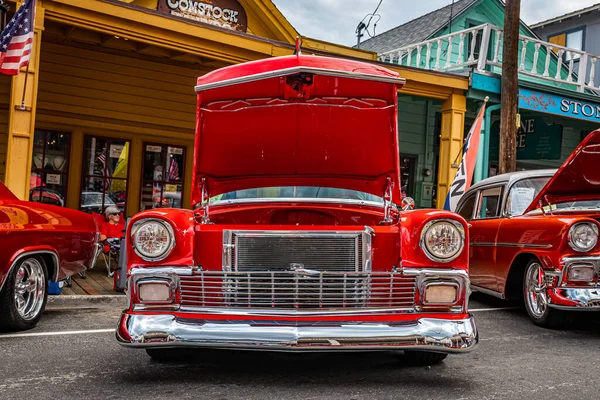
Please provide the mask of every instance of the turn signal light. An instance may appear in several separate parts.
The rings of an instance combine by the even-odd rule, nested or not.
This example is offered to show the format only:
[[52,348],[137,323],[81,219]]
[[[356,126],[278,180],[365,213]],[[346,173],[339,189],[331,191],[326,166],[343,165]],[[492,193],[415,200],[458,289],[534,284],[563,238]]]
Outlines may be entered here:
[[595,268],[592,266],[570,266],[568,274],[568,281],[593,281],[595,273]]
[[171,290],[170,286],[166,283],[140,283],[138,287],[138,298],[143,302],[169,302],[172,300],[171,295]]
[[457,301],[458,289],[456,285],[452,284],[431,284],[426,286],[424,295],[424,299],[423,303],[427,305],[448,305],[453,304]]

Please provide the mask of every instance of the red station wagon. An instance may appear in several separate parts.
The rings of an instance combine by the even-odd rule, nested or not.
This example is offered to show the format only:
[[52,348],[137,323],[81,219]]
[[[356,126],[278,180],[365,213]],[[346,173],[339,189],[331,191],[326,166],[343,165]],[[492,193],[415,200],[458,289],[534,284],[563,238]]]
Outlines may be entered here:
[[438,210],[399,211],[393,201],[400,201],[400,175],[397,133],[397,90],[405,83],[396,73],[372,64],[312,56],[296,55],[252,62],[220,69],[198,79],[197,125],[192,200],[195,210],[161,209],[145,211],[131,218],[127,233],[129,307],[122,314],[116,337],[122,345],[145,349],[152,358],[167,358],[175,347],[198,347],[298,351],[404,350],[407,358],[418,362],[439,363],[447,354],[471,351],[478,342],[477,328],[466,308],[469,294],[468,263],[468,236],[465,219],[456,214]]

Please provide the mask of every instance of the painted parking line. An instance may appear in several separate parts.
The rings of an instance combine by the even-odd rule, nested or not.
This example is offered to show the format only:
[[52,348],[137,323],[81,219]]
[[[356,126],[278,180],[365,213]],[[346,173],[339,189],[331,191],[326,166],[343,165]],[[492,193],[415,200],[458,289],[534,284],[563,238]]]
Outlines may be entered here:
[[[83,330],[64,331],[44,332],[23,333],[9,334],[4,334],[0,335],[0,339],[11,338],[36,337],[47,336],[79,335],[90,334],[104,333],[108,333],[115,332],[115,329],[111,328],[105,329]],[[519,309],[522,307],[498,307],[496,308],[482,308],[470,309],[469,312],[484,312],[499,311]]]
[[520,309],[523,307],[497,307],[495,308],[482,308],[470,309],[467,311],[472,312],[477,312],[496,311],[500,311],[509,310]]
[[30,337],[51,336],[74,335],[90,334],[103,333],[115,332],[115,328],[109,329],[100,329],[88,330],[66,331],[42,332],[25,333],[7,334],[0,335],[0,339],[7,338],[17,338]]

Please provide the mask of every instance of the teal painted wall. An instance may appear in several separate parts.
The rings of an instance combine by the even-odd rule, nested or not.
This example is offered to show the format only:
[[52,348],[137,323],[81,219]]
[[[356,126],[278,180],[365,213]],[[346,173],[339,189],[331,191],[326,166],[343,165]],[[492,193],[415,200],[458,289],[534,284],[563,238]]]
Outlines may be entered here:
[[[436,126],[436,113],[441,113],[441,101],[427,99],[422,97],[398,95],[398,130],[400,154],[404,156],[414,156],[416,162],[412,177],[412,184],[407,189],[407,194],[415,199],[415,203],[418,208],[428,208],[433,206],[433,194],[431,200],[423,199],[423,185],[433,186],[434,180],[437,175],[435,168],[439,151],[436,145],[436,137],[439,133]],[[429,168],[432,172],[430,176],[425,177],[423,172]],[[403,186],[408,182],[402,182]]]
[[[496,26],[503,27],[504,19],[504,9],[498,0],[480,0],[453,20],[451,25],[445,27],[430,37],[432,39],[463,30],[475,26],[488,23]],[[524,74],[519,74],[520,81],[532,82],[551,87],[558,87],[568,90],[577,90],[577,86],[538,78]],[[427,64],[426,58],[427,50],[425,45],[420,52],[420,62],[417,66],[417,50],[412,51],[410,61],[405,57],[402,61],[402,65],[409,65],[414,67],[425,68]],[[534,70],[535,43],[529,42],[526,48],[524,63],[524,69],[529,72]],[[547,54],[546,48],[541,46],[535,66],[535,70],[540,75],[544,73]],[[450,64],[456,63],[459,58],[459,37],[454,37],[450,54]],[[444,68],[448,59],[449,45],[445,40],[442,45],[439,67]],[[432,70],[437,61],[437,43],[433,43],[430,50],[429,65]],[[497,39],[496,34],[492,33],[488,47],[488,59],[492,60]],[[555,77],[558,67],[557,57],[551,57],[549,65],[549,77]],[[470,40],[466,35],[463,40],[463,60],[468,59]],[[520,34],[529,37],[535,38],[535,36],[525,25],[521,24],[520,29]],[[560,75],[563,80],[568,76],[568,64],[562,63]],[[486,69],[490,72],[501,74],[501,67],[487,66]],[[523,42],[519,42],[519,61],[521,54]],[[500,57],[502,53],[502,43],[500,43]],[[577,66],[574,64],[574,72],[577,73]],[[454,71],[464,69],[464,67],[459,67]]]

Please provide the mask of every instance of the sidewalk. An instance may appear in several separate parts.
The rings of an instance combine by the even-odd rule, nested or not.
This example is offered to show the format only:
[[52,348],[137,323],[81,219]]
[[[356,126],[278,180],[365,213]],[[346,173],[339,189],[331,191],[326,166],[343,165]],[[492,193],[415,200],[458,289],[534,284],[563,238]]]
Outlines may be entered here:
[[61,295],[105,296],[108,295],[124,295],[124,292],[117,292],[113,290],[113,278],[109,278],[105,267],[99,262],[94,268],[86,272],[86,278],[82,279],[77,273],[72,278],[72,286],[70,287],[63,286]]

